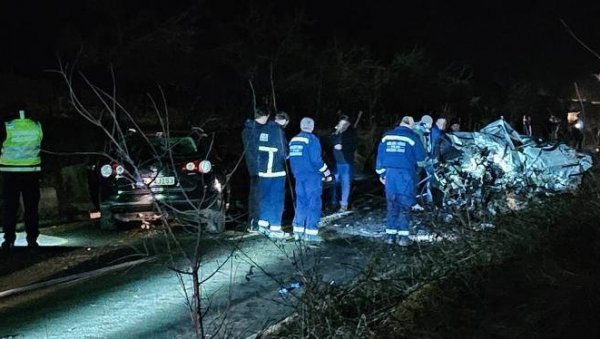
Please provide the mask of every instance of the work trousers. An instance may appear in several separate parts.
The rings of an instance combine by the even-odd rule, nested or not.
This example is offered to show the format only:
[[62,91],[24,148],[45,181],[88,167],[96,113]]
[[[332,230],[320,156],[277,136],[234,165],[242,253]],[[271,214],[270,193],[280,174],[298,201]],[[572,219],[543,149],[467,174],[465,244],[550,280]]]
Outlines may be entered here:
[[286,176],[281,177],[267,178],[263,177],[259,177],[260,214],[259,226],[264,227],[268,227],[273,231],[277,231],[281,230],[283,210],[284,210],[285,190],[285,184]]
[[411,207],[416,203],[415,194],[415,172],[407,169],[388,168],[385,173],[385,189],[387,205],[387,221],[386,234],[395,234],[405,236],[409,236],[410,215]]
[[318,232],[318,227],[321,216],[322,202],[322,176],[319,172],[319,174],[296,176],[295,193],[296,191],[296,200],[295,215],[293,221],[294,233],[305,233],[311,235],[316,235]]
[[16,236],[16,226],[19,203],[21,196],[23,200],[24,218],[25,229],[27,236],[26,238],[28,243],[35,243],[39,235],[39,222],[38,209],[40,198],[40,172],[2,172],[3,182],[3,222],[4,238],[7,243],[14,243]]

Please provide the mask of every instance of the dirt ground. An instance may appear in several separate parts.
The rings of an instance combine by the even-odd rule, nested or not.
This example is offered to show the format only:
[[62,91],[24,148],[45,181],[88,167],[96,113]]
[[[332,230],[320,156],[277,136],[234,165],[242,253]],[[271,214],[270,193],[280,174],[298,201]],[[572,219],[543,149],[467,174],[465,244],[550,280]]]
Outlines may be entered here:
[[[469,282],[447,279],[422,301],[424,307],[416,315],[413,325],[394,337],[455,338],[510,338],[519,337],[562,338],[600,338],[600,270],[597,265],[600,254],[600,235],[594,220],[559,229],[548,245],[532,256],[516,257],[500,265],[473,271]],[[331,284],[344,284],[354,279],[369,262],[382,253],[380,239],[385,227],[384,199],[378,195],[365,192],[363,199],[355,202],[352,212],[324,218],[323,233],[327,241],[318,247],[300,247],[293,242],[275,243],[260,237],[242,238],[242,233],[230,231],[219,237],[206,240],[205,274],[214,270],[226,259],[231,259],[218,273],[202,286],[211,308],[205,320],[208,334],[219,332],[218,337],[248,337],[282,320],[294,312],[304,289],[299,288],[284,296],[277,293],[281,288],[304,279],[309,275]],[[91,279],[0,298],[0,337],[38,338],[125,337],[184,338],[192,335],[182,287],[163,261],[159,260]],[[125,258],[140,258],[141,246],[153,238],[153,233],[134,228],[117,232],[102,232],[93,221],[42,229],[50,241],[59,241],[60,245],[46,246],[35,252],[20,247],[10,254],[0,254],[0,292],[111,265]],[[427,225],[427,213],[415,213],[416,225]],[[391,254],[401,262],[403,253]]]

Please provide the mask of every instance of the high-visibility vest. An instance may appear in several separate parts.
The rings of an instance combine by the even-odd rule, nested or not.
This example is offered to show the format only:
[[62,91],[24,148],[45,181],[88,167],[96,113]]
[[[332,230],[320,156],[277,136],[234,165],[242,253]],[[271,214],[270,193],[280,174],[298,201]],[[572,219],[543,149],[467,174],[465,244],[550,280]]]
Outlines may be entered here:
[[41,160],[40,153],[43,134],[41,124],[30,119],[26,118],[20,118],[5,123],[6,133],[6,139],[3,144],[0,159],[0,172],[37,172],[41,170]]

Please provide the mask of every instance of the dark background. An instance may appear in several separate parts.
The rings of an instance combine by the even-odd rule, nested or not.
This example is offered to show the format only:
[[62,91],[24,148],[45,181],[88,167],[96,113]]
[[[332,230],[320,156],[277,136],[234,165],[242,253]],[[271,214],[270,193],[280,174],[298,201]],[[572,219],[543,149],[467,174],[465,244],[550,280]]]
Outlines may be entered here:
[[[361,124],[385,129],[401,114],[412,114],[418,118],[424,112],[461,120],[464,129],[474,129],[502,115],[517,124],[523,114],[532,114],[535,123],[544,120],[551,112],[563,116],[571,104],[569,99],[575,97],[574,82],[578,84],[583,96],[590,101],[596,97],[599,85],[592,74],[600,72],[600,61],[576,42],[561,22],[561,18],[590,48],[600,47],[600,3],[529,1],[426,1],[411,2],[389,1],[197,1],[119,0],[89,1],[64,0],[4,2],[0,5],[0,104],[18,100],[28,102],[30,110],[58,131],[65,125],[59,119],[78,119],[69,105],[66,88],[58,75],[47,71],[66,65],[74,71],[75,89],[86,93],[79,72],[101,88],[110,89],[116,84],[118,100],[144,124],[151,126],[157,122],[147,95],[160,99],[159,87],[165,94],[173,125],[202,124],[212,116],[210,128],[237,136],[243,120],[250,116],[253,99],[247,80],[252,80],[259,105],[272,106],[271,68],[278,107],[289,112],[295,121],[306,115],[315,116],[321,126],[332,124],[339,109],[353,116],[361,109],[366,113]],[[98,101],[84,95],[85,106],[100,109]]]

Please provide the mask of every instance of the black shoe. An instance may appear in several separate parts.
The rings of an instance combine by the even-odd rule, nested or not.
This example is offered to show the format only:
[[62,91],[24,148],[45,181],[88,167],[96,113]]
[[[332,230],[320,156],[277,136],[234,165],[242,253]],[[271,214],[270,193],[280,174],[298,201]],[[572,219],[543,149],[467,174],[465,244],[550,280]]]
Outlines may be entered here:
[[394,234],[386,234],[384,238],[385,243],[389,245],[391,245],[395,244],[396,240],[396,235]]
[[31,249],[35,249],[39,248],[39,244],[38,243],[34,241],[35,242],[29,242],[27,245],[27,247]]
[[9,250],[13,248],[14,246],[14,242],[4,241],[0,247],[1,250]]

